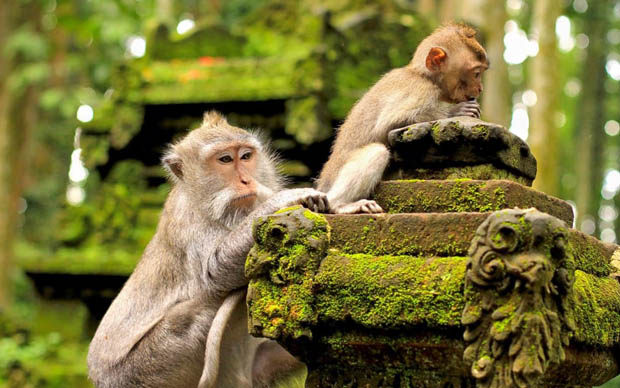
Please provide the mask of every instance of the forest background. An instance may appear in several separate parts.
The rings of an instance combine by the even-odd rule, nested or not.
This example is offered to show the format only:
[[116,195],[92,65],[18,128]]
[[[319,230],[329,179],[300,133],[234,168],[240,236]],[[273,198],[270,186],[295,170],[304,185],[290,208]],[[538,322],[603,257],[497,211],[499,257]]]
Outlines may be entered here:
[[[151,194],[158,205],[167,191],[162,172],[145,162],[110,165],[119,152],[144,129],[149,106],[124,105],[114,112],[116,86],[133,87],[125,66],[136,62],[145,75],[150,63],[161,58],[152,47],[180,47],[203,31],[221,34],[221,46],[194,54],[206,66],[233,55],[275,57],[303,50],[309,43],[292,25],[305,26],[306,12],[327,15],[329,30],[313,36],[311,54],[324,45],[336,49],[322,52],[329,63],[345,57],[335,79],[335,94],[342,96],[326,103],[326,113],[315,107],[330,95],[304,100],[317,117],[330,116],[305,132],[281,131],[295,118],[252,114],[231,115],[242,125],[248,120],[271,129],[274,144],[285,157],[301,152],[299,159],[284,167],[296,185],[308,185],[326,158],[333,131],[353,102],[389,68],[405,65],[421,37],[446,20],[467,21],[479,29],[492,64],[484,79],[482,119],[502,124],[527,141],[539,163],[535,188],[573,203],[577,217],[575,227],[606,242],[620,241],[620,100],[620,1],[610,0],[324,0],[311,3],[291,0],[7,0],[0,6],[0,243],[0,387],[87,387],[84,352],[96,321],[92,307],[82,303],[88,296],[74,294],[56,299],[60,283],[76,281],[75,274],[92,276],[79,281],[122,281],[153,232],[154,211],[146,221],[131,210],[146,201],[138,193]],[[96,132],[106,125],[106,115],[126,115],[131,125],[111,128],[103,151],[99,144],[88,148],[81,132]],[[101,247],[116,241],[129,241],[118,248],[121,271],[95,265],[89,270],[56,271],[57,267],[84,268],[103,256]],[[219,106],[234,112],[235,106],[192,102],[182,106],[196,111]],[[171,50],[169,61],[188,56],[183,50]],[[351,33],[362,27],[382,35],[368,36]],[[193,121],[183,119],[179,125],[189,129]],[[604,387],[620,387],[620,381],[611,381]],[[286,111],[305,111],[300,104]],[[107,300],[113,291],[102,289]]]

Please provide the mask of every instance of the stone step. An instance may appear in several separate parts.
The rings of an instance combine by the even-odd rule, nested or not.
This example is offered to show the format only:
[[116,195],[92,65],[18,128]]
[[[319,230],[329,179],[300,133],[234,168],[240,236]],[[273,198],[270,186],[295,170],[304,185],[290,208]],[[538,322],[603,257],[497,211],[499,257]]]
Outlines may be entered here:
[[[466,256],[477,228],[489,216],[490,212],[469,212],[467,213],[420,213],[398,214],[356,215],[324,215],[331,227],[330,247],[346,254],[398,255],[447,257],[454,256]],[[607,276],[614,271],[610,263],[612,255],[618,246],[614,244],[604,242],[571,228],[568,232],[569,242],[573,248],[577,269],[598,276]]]
[[455,180],[402,180],[384,181],[379,184],[372,198],[388,213],[443,213],[466,212],[490,212],[507,208],[526,208],[535,207],[541,211],[563,220],[570,227],[573,223],[573,209],[567,202],[551,196],[526,186],[507,180],[480,180],[459,179]]
[[248,257],[244,273],[250,279],[247,298],[251,334],[275,339],[308,365],[308,387],[374,386],[435,388],[453,386],[468,388],[521,386],[559,388],[582,388],[600,385],[620,371],[616,355],[620,339],[620,284],[612,273],[620,248],[567,228],[561,220],[536,210],[511,209],[490,213],[424,213],[361,215],[318,215],[298,206],[259,219],[254,225],[255,244]]
[[[322,261],[313,281],[312,287],[319,322],[349,322],[362,327],[384,330],[392,330],[404,327],[461,327],[461,321],[466,302],[464,296],[466,265],[469,257],[424,257],[356,254],[352,255],[332,251]],[[620,283],[610,277],[602,278],[576,270],[574,287],[576,301],[574,315],[577,327],[573,340],[595,346],[611,347],[620,342],[620,326],[614,323],[620,316]],[[594,290],[606,290],[596,295]]]

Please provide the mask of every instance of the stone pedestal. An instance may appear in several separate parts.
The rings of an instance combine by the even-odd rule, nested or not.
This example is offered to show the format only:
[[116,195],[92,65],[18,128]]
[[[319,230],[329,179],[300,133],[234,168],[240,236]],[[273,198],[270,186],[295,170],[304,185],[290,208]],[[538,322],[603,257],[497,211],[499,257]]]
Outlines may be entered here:
[[255,244],[246,263],[246,275],[251,279],[248,294],[250,333],[275,339],[308,365],[307,387],[412,387],[416,388],[511,387],[593,387],[620,373],[617,348],[620,341],[620,284],[611,274],[619,271],[612,264],[614,254],[620,257],[617,245],[604,243],[571,228],[573,217],[569,204],[527,187],[535,176],[536,164],[526,144],[503,128],[476,120],[447,119],[398,130],[389,135],[395,158],[388,174],[404,179],[382,181],[374,196],[387,213],[376,215],[319,215],[299,207],[284,209],[255,223]]

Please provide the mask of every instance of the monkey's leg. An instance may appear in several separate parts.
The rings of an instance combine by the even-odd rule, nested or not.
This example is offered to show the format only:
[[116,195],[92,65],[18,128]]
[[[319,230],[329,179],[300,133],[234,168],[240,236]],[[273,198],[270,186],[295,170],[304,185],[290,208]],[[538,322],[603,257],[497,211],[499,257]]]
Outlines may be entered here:
[[386,146],[380,143],[371,143],[352,152],[349,158],[340,170],[331,188],[327,194],[327,198],[334,213],[344,214],[363,213],[377,213],[384,212],[376,202],[365,199],[369,196],[380,181],[389,161],[390,154]]
[[115,388],[163,388],[196,387],[198,383],[202,372],[204,361],[204,353],[206,337],[215,311],[207,308],[208,304],[204,298],[194,298],[177,304],[170,308],[159,322],[139,341],[125,358],[107,373],[106,384],[101,384],[102,387]]
[[283,379],[301,376],[303,376],[305,365],[294,357],[275,341],[270,340],[263,342],[258,348],[254,360],[252,368],[253,388],[263,388],[272,387]]

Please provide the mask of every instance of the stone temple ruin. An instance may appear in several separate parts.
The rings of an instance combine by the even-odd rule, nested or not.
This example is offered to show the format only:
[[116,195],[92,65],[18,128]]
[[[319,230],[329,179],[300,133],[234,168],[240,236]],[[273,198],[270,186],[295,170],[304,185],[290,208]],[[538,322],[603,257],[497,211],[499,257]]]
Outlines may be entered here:
[[617,245],[605,243],[571,228],[573,215],[570,204],[529,188],[536,174],[536,162],[527,145],[504,128],[477,120],[458,118],[418,124],[391,132],[389,139],[395,157],[386,180],[381,183],[373,197],[388,213],[375,215],[320,215],[296,206],[258,220],[253,231],[257,242],[247,260],[249,323],[251,334],[276,339],[308,365],[307,387],[402,387],[429,388],[590,387],[602,384],[620,372],[617,349],[620,342],[620,286],[614,274],[620,253]]

